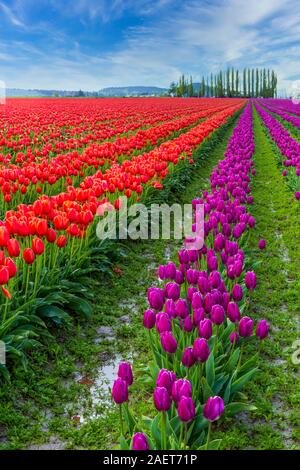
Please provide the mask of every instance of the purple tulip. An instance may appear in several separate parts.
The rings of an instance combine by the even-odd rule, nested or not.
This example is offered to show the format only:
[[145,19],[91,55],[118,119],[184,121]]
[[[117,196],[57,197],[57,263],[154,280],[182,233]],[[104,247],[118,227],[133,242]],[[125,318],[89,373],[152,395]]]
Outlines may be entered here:
[[224,406],[224,402],[222,398],[218,396],[208,398],[203,410],[203,414],[206,419],[211,422],[213,422],[219,419],[223,413],[225,408]]
[[185,249],[183,249],[179,251],[178,254],[179,263],[182,264],[188,264],[189,262],[189,258],[188,251]]
[[130,364],[126,362],[121,362],[118,369],[118,377],[122,379],[126,382],[128,386],[132,385],[133,381],[133,377],[132,368]]
[[217,257],[213,256],[212,256],[208,258],[207,259],[207,264],[209,271],[216,271],[218,268],[218,261]]
[[217,288],[220,286],[222,280],[221,277],[220,273],[218,271],[214,271],[210,273],[209,278],[209,282],[212,288],[216,289]]
[[198,338],[194,341],[193,350],[194,356],[198,362],[206,362],[210,354],[210,351],[209,346],[205,338]]
[[200,292],[204,295],[208,292],[209,288],[209,286],[208,279],[202,276],[199,276],[198,281],[198,287]]
[[173,282],[170,282],[166,284],[165,289],[165,296],[169,299],[171,299],[175,301],[179,299],[180,295],[180,286],[177,284]]
[[235,284],[232,290],[232,296],[233,300],[237,302],[242,300],[243,296],[243,292],[242,288],[239,284]]
[[196,288],[197,287],[188,287],[187,297],[190,303],[192,302],[192,300],[194,293],[198,292]]
[[171,403],[170,395],[165,387],[157,387],[154,391],[153,396],[154,404],[158,412],[159,411],[166,411],[170,409]]
[[116,404],[120,405],[128,400],[128,385],[123,379],[119,378],[114,381],[114,383],[112,389],[112,397]]
[[254,272],[252,271],[250,271],[246,273],[245,278],[245,284],[247,288],[247,289],[252,290],[256,287],[256,276]]
[[187,332],[191,332],[193,329],[193,323],[189,315],[183,320],[183,327],[186,333]]
[[259,239],[258,246],[260,250],[264,250],[266,247],[266,241],[263,239],[261,239],[260,241]]
[[256,331],[256,336],[261,340],[265,339],[268,335],[270,327],[266,320],[262,320],[258,322],[258,323]]
[[139,432],[135,434],[134,435],[132,439],[132,450],[137,450],[135,451],[144,450],[149,450],[150,448],[148,440],[148,437],[144,434],[140,432]]
[[187,302],[185,299],[178,299],[178,301],[176,303],[175,309],[177,316],[183,319],[187,317],[189,314],[189,310]]
[[177,270],[176,273],[175,278],[175,282],[180,285],[184,283],[184,277],[183,273],[179,270]]
[[162,333],[166,331],[171,331],[171,321],[167,313],[161,312],[156,315],[156,328],[158,332],[158,333]]
[[170,318],[174,318],[176,317],[175,304],[174,300],[170,299],[167,299],[165,303],[165,310],[167,314],[168,314]]
[[230,336],[230,342],[233,343],[237,344],[238,342],[239,337],[238,333],[233,331]]
[[156,320],[156,314],[154,310],[149,309],[144,312],[143,323],[144,327],[148,329],[152,329],[154,327]]
[[165,274],[167,279],[175,279],[176,275],[176,267],[175,263],[171,262],[167,264],[165,268]]
[[164,265],[160,265],[158,271],[158,277],[162,280],[166,279],[167,278],[166,273],[166,266]]
[[203,307],[203,298],[200,292],[196,292],[193,294],[192,301],[192,308],[195,309]]
[[192,398],[190,397],[182,396],[179,402],[178,407],[178,417],[179,417],[181,421],[186,422],[192,421],[195,417],[196,412],[194,402]]
[[148,300],[150,307],[154,309],[155,310],[162,310],[164,303],[164,295],[163,291],[160,288],[152,287],[148,289]]
[[239,332],[240,336],[244,337],[248,337],[252,335],[253,323],[252,319],[249,317],[246,316],[242,318],[239,323]]
[[193,366],[195,362],[195,358],[193,352],[193,348],[191,347],[189,347],[185,349],[182,356],[182,363],[184,367],[189,368]]
[[216,252],[219,252],[224,248],[225,244],[225,239],[224,235],[219,233],[216,237],[214,241],[214,248]]
[[161,344],[165,352],[172,354],[176,352],[177,348],[177,342],[171,332],[167,331],[160,334],[160,336]]
[[156,382],[156,386],[159,387],[163,387],[167,389],[168,393],[172,394],[171,393],[173,384],[176,379],[176,374],[166,369],[161,369],[158,374]]
[[224,322],[225,318],[225,313],[224,308],[220,305],[213,305],[211,312],[211,319],[214,324],[219,325],[220,325]]
[[233,302],[230,302],[227,307],[227,313],[228,317],[232,323],[234,323],[240,320],[240,312],[239,308],[237,304]]
[[208,292],[204,297],[204,308],[206,312],[206,313],[210,313],[213,305],[213,298],[211,294],[211,293]]
[[203,319],[199,324],[199,335],[207,340],[209,340],[212,335],[212,321],[209,319]]
[[200,309],[195,309],[193,315],[193,322],[194,326],[198,326],[200,321],[204,319],[205,317],[205,310],[202,308],[198,308]]
[[190,397],[192,396],[192,388],[191,384],[188,380],[184,379],[179,379],[173,383],[172,390],[172,398],[175,403],[178,403],[183,396]]

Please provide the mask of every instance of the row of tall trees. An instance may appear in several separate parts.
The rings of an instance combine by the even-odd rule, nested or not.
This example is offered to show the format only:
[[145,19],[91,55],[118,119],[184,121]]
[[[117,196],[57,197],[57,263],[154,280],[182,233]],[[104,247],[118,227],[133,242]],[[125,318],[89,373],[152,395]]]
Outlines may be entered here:
[[210,76],[202,77],[201,83],[193,83],[192,77],[187,78],[183,74],[179,79],[178,83],[172,82],[169,91],[170,95],[182,97],[191,97],[195,96],[204,97],[246,97],[265,98],[277,96],[277,76],[274,70],[263,68],[265,69],[244,68],[242,73],[233,67],[227,69],[225,72],[221,71],[216,74],[211,73]]

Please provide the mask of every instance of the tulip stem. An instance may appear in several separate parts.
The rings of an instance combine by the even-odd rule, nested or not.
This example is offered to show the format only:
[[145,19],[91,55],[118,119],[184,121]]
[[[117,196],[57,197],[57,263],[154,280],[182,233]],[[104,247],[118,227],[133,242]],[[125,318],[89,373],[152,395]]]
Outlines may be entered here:
[[187,447],[187,441],[188,429],[188,425],[185,421],[184,425],[185,429],[184,442],[184,449],[188,448]]
[[206,446],[206,450],[210,449],[209,448],[209,446],[211,434],[212,423],[210,421],[208,427],[207,441]]
[[122,404],[120,404],[119,409],[120,415],[120,419],[121,433],[123,437],[124,435],[123,419],[122,410]]
[[161,443],[162,449],[160,450],[167,450],[166,435],[166,414],[163,410],[162,415],[162,430]]
[[214,343],[213,350],[214,357],[216,354],[216,350],[218,337],[219,325],[216,325],[216,331]]

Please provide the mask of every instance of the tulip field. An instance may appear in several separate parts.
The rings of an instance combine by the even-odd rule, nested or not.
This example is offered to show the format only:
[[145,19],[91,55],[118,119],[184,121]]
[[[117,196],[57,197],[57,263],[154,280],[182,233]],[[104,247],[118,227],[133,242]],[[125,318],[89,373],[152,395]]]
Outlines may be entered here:
[[[300,336],[300,105],[284,99],[200,98],[107,98],[103,99],[55,98],[12,99],[0,108],[0,348],[0,449],[107,449],[140,450],[300,449]],[[96,229],[108,205],[119,212],[125,196],[129,208],[137,203],[191,204],[195,215],[198,205],[204,208],[204,243],[200,249],[190,249],[188,239],[98,240]],[[193,231],[197,240],[197,227],[194,223]]]

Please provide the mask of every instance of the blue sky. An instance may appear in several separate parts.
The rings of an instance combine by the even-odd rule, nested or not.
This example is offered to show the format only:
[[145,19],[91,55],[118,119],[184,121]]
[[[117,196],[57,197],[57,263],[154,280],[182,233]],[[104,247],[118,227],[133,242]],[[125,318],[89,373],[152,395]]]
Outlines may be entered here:
[[300,81],[300,1],[294,0],[105,0],[0,0],[0,79],[6,82],[7,87],[98,90],[103,87],[129,85],[148,85],[167,86],[183,72],[191,74],[196,82],[202,75],[233,65],[240,68],[244,66],[273,67],[279,74],[279,88],[290,88]]

